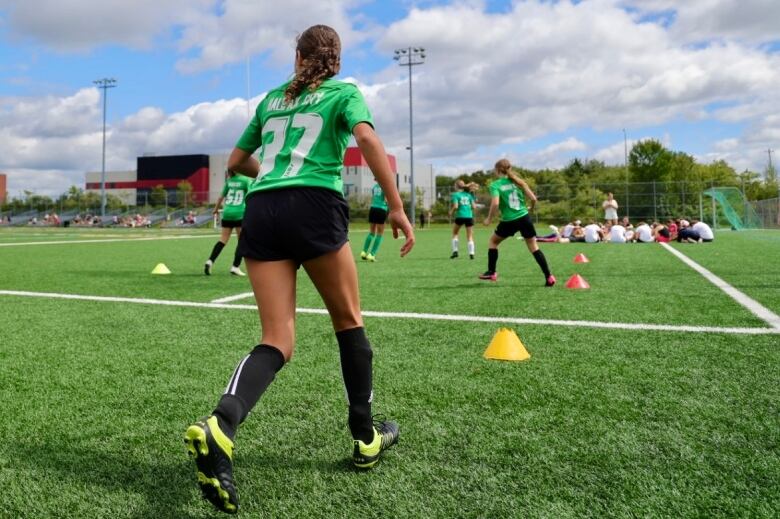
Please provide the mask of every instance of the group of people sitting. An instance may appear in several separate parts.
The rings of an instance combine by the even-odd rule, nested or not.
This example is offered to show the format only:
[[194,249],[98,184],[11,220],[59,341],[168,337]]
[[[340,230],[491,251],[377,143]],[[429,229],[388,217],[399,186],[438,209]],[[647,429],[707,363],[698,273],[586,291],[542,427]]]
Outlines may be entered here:
[[603,224],[592,220],[588,225],[582,226],[580,220],[575,220],[568,223],[560,230],[555,226],[550,226],[554,233],[545,236],[537,237],[537,241],[567,243],[573,242],[594,243],[602,242],[619,243],[647,243],[676,241],[682,243],[695,243],[712,242],[714,238],[714,233],[708,224],[697,219],[688,220],[684,219],[671,219],[664,223],[655,221],[651,223],[641,221],[634,227],[628,217],[624,217],[617,223],[609,221]]
[[114,215],[112,218],[111,224],[115,226],[128,227],[134,228],[137,227],[145,227],[149,228],[151,225],[151,221],[148,216],[144,216],[139,213],[134,216],[130,215],[124,216]]

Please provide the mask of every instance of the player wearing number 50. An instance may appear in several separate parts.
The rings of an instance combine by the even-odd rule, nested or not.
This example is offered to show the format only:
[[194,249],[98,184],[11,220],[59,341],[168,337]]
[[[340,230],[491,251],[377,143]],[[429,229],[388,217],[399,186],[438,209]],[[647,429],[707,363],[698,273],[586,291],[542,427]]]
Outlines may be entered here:
[[[414,246],[414,234],[403,207],[382,142],[373,130],[372,117],[359,90],[354,85],[330,79],[340,70],[340,38],[332,28],[316,24],[299,35],[295,55],[295,74],[292,80],[268,92],[230,156],[228,167],[256,179],[249,190],[240,244],[258,307],[262,330],[261,343],[239,362],[213,414],[188,427],[184,439],[196,462],[199,485],[205,498],[222,511],[233,513],[238,510],[238,497],[232,475],[233,440],[238,428],[280,370],[291,357],[295,347],[296,271],[302,265],[320,294],[328,310],[339,347],[342,372],[348,400],[348,425],[353,439],[351,451],[354,466],[370,469],[378,460],[382,452],[396,442],[400,431],[396,422],[372,420],[372,350],[365,333],[360,309],[357,270],[348,242],[348,206],[343,196],[341,172],[346,147],[352,135],[388,201],[388,218],[395,238],[401,230],[406,239],[399,252],[404,257]],[[296,450],[302,456],[316,445],[299,445]],[[260,147],[261,164],[251,156]],[[284,433],[272,441],[283,442]]]
[[498,245],[507,238],[514,235],[519,231],[524,239],[529,250],[535,258],[545,277],[545,286],[553,286],[556,281],[549,269],[544,255],[536,243],[536,232],[529,213],[533,208],[537,200],[535,195],[524,180],[520,178],[512,171],[510,162],[506,159],[501,159],[495,165],[494,174],[496,178],[488,187],[492,198],[488,215],[484,222],[485,225],[490,225],[493,216],[498,209],[501,214],[501,220],[489,240],[488,255],[488,270],[478,278],[485,280],[497,281],[497,275]]
[[[213,213],[216,217],[219,213],[220,208],[224,201],[224,208],[221,221],[221,233],[219,241],[214,246],[210,256],[204,266],[204,274],[210,275],[214,263],[229,240],[233,228],[239,240],[245,208],[245,199],[252,179],[229,170],[227,170],[228,177],[225,182],[221,195],[217,201]],[[239,276],[245,275],[239,268],[242,257],[238,246],[235,252],[232,266],[230,270],[231,274]]]

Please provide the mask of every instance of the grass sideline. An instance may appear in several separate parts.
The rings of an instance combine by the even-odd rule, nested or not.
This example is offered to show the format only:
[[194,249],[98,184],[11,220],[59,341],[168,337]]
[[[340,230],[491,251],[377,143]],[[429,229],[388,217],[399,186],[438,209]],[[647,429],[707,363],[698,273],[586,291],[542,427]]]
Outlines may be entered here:
[[[372,473],[356,473],[348,466],[349,442],[336,342],[325,316],[299,315],[297,353],[244,425],[237,440],[236,474],[244,515],[276,517],[488,517],[773,516],[779,503],[775,484],[780,478],[780,398],[778,337],[589,329],[533,325],[515,327],[533,357],[524,363],[486,362],[480,356],[498,326],[490,323],[442,322],[371,318],[365,322],[375,350],[377,409],[400,421],[402,440]],[[0,296],[5,338],[0,349],[0,399],[4,404],[0,432],[0,477],[4,512],[11,517],[214,517],[200,500],[181,439],[186,424],[211,409],[236,363],[257,340],[258,320],[253,311],[181,308]],[[487,230],[477,231],[478,260],[450,260],[447,230],[419,231],[418,245],[409,258],[396,258],[397,244],[387,239],[375,264],[359,263],[364,309],[386,310],[728,326],[766,326],[661,247],[545,244],[543,249],[560,281],[580,267],[593,288],[589,291],[547,290],[532,258],[519,241],[502,244],[498,284],[480,284],[475,275],[484,269]],[[1,247],[0,289],[207,301],[249,290],[246,280],[227,276],[231,244],[209,279],[200,271],[215,235],[204,232],[204,239]],[[753,257],[777,257],[775,234],[719,233],[716,243],[679,249],[777,313],[780,268]],[[299,306],[322,308],[313,286],[301,275]],[[172,268],[172,276],[150,276],[149,271],[160,260]],[[577,252],[585,252],[593,262],[581,267],[570,262]],[[169,232],[152,231],[120,236],[171,236]],[[353,248],[361,246],[364,234],[355,233]],[[10,236],[0,231],[0,244]]]

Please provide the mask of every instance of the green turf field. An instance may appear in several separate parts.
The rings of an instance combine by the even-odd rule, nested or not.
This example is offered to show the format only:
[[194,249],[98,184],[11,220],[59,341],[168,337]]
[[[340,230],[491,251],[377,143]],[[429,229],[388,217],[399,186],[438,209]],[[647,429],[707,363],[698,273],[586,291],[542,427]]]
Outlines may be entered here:
[[[522,243],[511,239],[501,246],[498,284],[480,282],[475,276],[485,269],[488,230],[477,230],[477,260],[468,260],[461,237],[461,259],[449,260],[449,231],[442,228],[418,232],[418,244],[408,258],[397,258],[398,243],[386,238],[375,264],[358,262],[364,311],[397,313],[365,320],[375,352],[375,410],[400,421],[401,440],[371,473],[353,471],[337,347],[326,315],[299,314],[297,354],[262,399],[238,434],[235,473],[244,517],[777,517],[780,501],[780,333],[658,245],[541,245],[560,284],[545,290],[541,273]],[[3,413],[0,422],[0,517],[215,517],[207,504],[201,501],[181,437],[187,424],[212,409],[239,359],[257,342],[260,325],[250,297],[210,306],[205,303],[250,291],[247,279],[228,276],[234,241],[224,251],[209,278],[201,268],[216,238],[214,231],[27,229],[0,229],[0,398]],[[673,246],[775,314],[780,312],[780,232],[723,232],[713,244]],[[483,360],[482,352],[501,325],[514,328],[533,357],[520,363]],[[299,276],[299,308],[324,308],[303,273]],[[565,290],[562,283],[576,271],[593,286],[587,291]],[[173,271],[171,276],[152,276],[149,271],[161,261]],[[355,227],[352,246],[359,250],[366,227]],[[452,321],[421,317],[420,313],[461,316]],[[584,266],[571,262],[579,251],[592,260]],[[500,318],[526,318],[527,324],[500,323]],[[62,299],[74,295],[109,299]]]

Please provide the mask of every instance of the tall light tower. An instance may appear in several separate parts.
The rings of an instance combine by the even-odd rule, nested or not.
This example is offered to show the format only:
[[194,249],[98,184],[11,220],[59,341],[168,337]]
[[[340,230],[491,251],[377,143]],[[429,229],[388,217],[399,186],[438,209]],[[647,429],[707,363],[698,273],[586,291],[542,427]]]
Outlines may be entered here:
[[105,188],[105,159],[106,137],[106,118],[107,96],[107,89],[115,87],[117,82],[114,78],[104,78],[102,79],[92,81],[99,88],[103,90],[103,127],[102,150],[101,188],[101,220],[105,218],[106,197]]
[[410,175],[411,197],[410,219],[413,226],[415,225],[416,194],[414,176],[413,125],[412,79],[412,67],[416,65],[423,65],[425,57],[425,49],[421,47],[410,47],[395,50],[393,59],[399,62],[399,66],[404,66],[408,67],[409,84],[409,140],[410,162]]
[[626,216],[630,216],[629,191],[629,174],[628,163],[627,140],[627,136],[625,128],[623,128],[624,140],[624,166],[626,178]]

